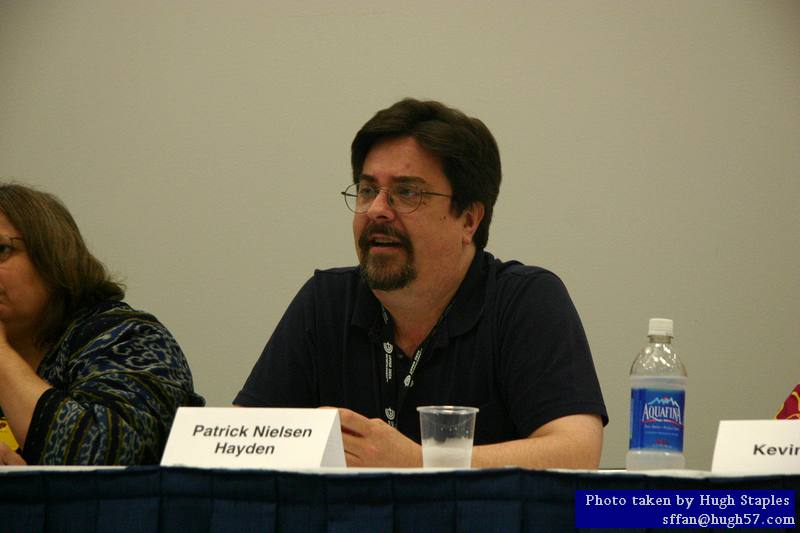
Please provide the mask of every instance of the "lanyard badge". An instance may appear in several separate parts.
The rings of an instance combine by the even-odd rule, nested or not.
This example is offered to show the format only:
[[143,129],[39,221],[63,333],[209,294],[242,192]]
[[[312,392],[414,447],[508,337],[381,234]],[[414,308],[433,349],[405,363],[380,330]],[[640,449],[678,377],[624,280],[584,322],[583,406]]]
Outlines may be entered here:
[[390,426],[397,427],[397,420],[408,392],[414,385],[413,377],[419,365],[424,351],[426,351],[436,332],[452,306],[452,301],[442,314],[434,327],[426,338],[415,351],[409,371],[403,380],[399,392],[395,382],[395,374],[393,360],[395,349],[393,335],[393,328],[388,313],[382,305],[381,312],[384,324],[382,333],[385,368],[385,381],[383,389],[384,409],[384,418]]

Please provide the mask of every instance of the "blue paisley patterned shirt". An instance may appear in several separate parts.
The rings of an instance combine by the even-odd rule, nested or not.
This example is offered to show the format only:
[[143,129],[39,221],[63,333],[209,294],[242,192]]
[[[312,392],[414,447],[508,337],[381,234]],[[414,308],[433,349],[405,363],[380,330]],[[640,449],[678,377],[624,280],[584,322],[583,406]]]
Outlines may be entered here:
[[134,310],[123,302],[106,302],[82,314],[72,322],[56,345],[48,351],[37,372],[54,387],[43,394],[36,405],[22,455],[29,464],[121,465],[158,464],[178,406],[204,406],[203,398],[194,393],[191,373],[183,353],[169,331],[152,315]]

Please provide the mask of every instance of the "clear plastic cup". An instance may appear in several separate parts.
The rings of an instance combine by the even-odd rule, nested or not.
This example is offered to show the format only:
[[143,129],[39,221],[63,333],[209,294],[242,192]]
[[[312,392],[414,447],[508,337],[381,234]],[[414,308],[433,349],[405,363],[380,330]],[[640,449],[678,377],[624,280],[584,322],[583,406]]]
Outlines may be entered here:
[[423,463],[423,467],[456,468],[467,468],[471,467],[471,461],[476,414],[480,410],[474,407],[456,406],[421,406],[416,408],[420,414],[420,422]]

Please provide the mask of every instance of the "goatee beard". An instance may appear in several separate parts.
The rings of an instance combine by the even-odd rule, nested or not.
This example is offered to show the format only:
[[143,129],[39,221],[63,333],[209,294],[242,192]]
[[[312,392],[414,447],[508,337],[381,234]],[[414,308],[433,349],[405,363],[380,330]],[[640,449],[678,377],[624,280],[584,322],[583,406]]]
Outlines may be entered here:
[[[388,291],[404,288],[416,278],[417,272],[413,265],[414,259],[413,247],[407,236],[399,232],[390,226],[383,226],[371,224],[364,229],[358,241],[360,252],[360,275],[370,289]],[[399,240],[398,247],[404,250],[406,254],[406,261],[401,265],[396,265],[397,257],[370,253],[370,242],[374,234],[380,234]]]

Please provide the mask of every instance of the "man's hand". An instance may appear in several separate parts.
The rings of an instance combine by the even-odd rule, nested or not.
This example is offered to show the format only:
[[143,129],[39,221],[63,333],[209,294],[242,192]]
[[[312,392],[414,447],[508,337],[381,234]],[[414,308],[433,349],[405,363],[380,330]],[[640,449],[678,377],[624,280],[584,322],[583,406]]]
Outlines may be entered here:
[[17,453],[13,451],[4,443],[0,443],[0,465],[9,465],[22,466],[27,465],[26,461]]
[[581,469],[596,469],[599,463],[603,438],[602,421],[598,415],[581,414],[565,416],[551,421],[536,429],[529,437],[495,444],[478,446],[473,447],[472,466],[482,468],[512,466],[537,469],[554,468]]
[[346,462],[349,467],[422,467],[421,447],[413,441],[380,419],[369,419],[349,409],[338,408],[341,425]]

